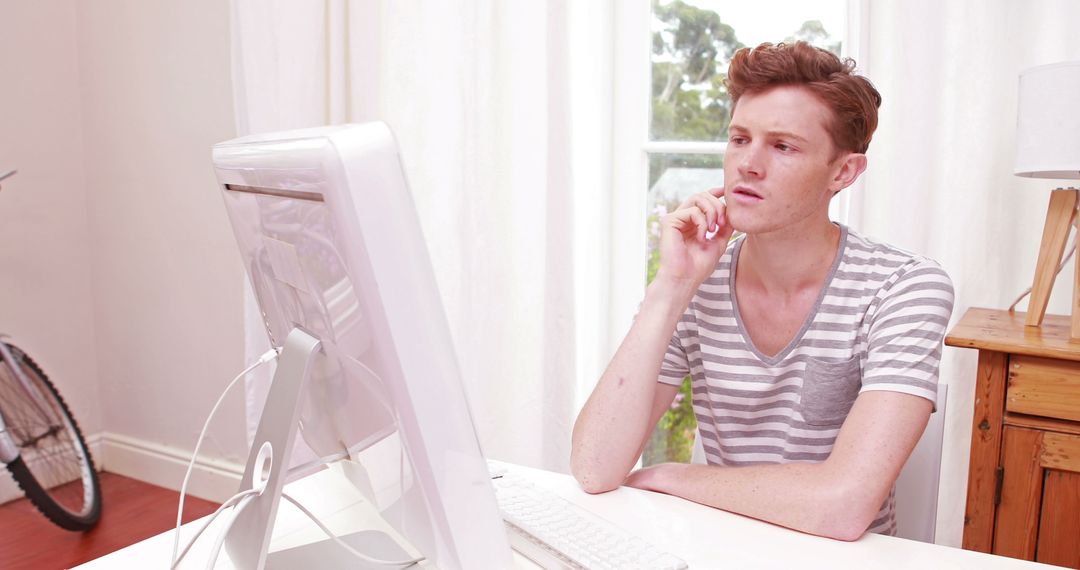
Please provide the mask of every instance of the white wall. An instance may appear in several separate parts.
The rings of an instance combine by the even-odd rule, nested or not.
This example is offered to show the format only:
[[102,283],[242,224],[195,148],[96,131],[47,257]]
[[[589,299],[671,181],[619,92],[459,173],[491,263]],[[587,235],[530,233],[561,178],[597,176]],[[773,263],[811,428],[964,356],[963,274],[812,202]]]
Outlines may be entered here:
[[[0,171],[18,167],[19,174],[3,183],[0,195],[0,332],[7,333],[34,357],[58,387],[86,434],[94,434],[102,429],[91,282],[94,271],[89,236],[79,85],[76,0],[44,0],[40,1],[0,0]],[[9,496],[2,488],[8,481],[7,470],[0,470],[0,500]]]
[[[71,406],[86,435],[102,444],[94,450],[99,467],[166,486],[177,487],[205,416],[228,380],[243,367],[242,269],[210,164],[210,145],[234,136],[230,66],[229,3],[212,0],[161,3],[151,2],[52,0],[0,0],[0,169],[20,168],[0,194],[0,331],[11,333],[41,362]],[[246,456],[242,389],[227,401],[202,451],[209,459],[193,487],[195,494],[222,499],[234,490],[237,466]]]
[[[93,299],[107,468],[169,486],[179,485],[179,459],[192,448],[206,414],[229,379],[243,367],[242,268],[210,162],[210,145],[234,136],[230,66],[229,3],[216,0],[177,2],[130,2],[119,0],[78,2],[77,41],[80,67],[86,192],[89,203],[94,285]],[[204,448],[205,455],[240,463],[246,458],[242,389],[228,399]]]

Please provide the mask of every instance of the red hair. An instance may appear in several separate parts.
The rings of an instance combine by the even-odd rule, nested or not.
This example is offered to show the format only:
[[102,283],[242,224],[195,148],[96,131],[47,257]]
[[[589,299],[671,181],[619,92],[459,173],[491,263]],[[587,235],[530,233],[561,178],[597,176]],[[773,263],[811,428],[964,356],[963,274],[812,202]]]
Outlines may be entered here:
[[801,41],[790,43],[763,43],[755,48],[742,48],[734,54],[724,83],[731,97],[733,114],[739,99],[744,93],[760,93],[779,86],[799,86],[807,89],[832,110],[832,121],[826,127],[837,151],[865,153],[877,124],[877,111],[881,103],[881,96],[869,80],[854,73],[855,61],[849,58],[842,60],[833,53]]

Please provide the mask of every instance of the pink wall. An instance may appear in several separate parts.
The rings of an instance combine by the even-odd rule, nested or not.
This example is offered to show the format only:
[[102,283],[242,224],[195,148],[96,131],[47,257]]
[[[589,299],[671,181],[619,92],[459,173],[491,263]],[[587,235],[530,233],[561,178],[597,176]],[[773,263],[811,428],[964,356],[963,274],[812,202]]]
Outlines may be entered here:
[[[176,448],[191,449],[206,414],[227,382],[243,367],[242,268],[211,167],[210,145],[234,137],[230,59],[229,3],[215,0],[180,2],[137,2],[99,0],[77,3],[87,196],[91,196],[89,239],[92,245],[95,276],[94,303],[103,423],[107,431]],[[243,398],[239,393],[230,400],[204,449],[208,455],[233,460],[245,459]]]
[[[107,448],[112,435],[140,445],[120,471],[145,475],[138,463],[169,463],[167,449],[179,457],[190,452],[205,416],[228,380],[243,367],[242,268],[210,165],[210,145],[234,136],[228,1],[149,2],[53,0],[0,0],[0,170],[16,166],[21,172],[0,191],[0,331],[12,334],[39,359],[73,408],[87,435],[103,435]],[[242,463],[246,455],[242,389],[224,407],[203,453],[213,459]],[[148,466],[156,483],[179,486],[176,467]]]
[[19,168],[19,174],[4,182],[0,197],[0,328],[36,358],[61,391],[87,434],[103,429],[99,395],[98,358],[93,306],[93,248],[90,242],[83,146],[83,115],[79,97],[80,75],[77,39],[76,2],[69,0],[26,2],[0,0],[0,170]]

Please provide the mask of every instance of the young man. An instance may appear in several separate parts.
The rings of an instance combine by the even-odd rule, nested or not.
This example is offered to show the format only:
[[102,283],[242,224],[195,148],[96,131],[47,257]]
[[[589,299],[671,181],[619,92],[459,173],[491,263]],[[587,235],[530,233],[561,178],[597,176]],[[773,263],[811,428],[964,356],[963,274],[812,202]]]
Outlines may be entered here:
[[[733,58],[726,83],[734,105],[725,158],[725,187],[693,196],[661,221],[661,266],[626,337],[579,416],[573,430],[572,471],[587,492],[606,492],[622,484],[669,494],[821,536],[853,541],[867,531],[895,534],[894,482],[932,413],[942,341],[952,308],[953,292],[949,278],[933,260],[864,238],[827,218],[830,198],[853,183],[866,167],[866,151],[876,124],[880,96],[868,80],[853,73],[854,63],[801,42],[742,49]],[[685,375],[692,376],[694,409],[709,465],[661,464],[630,473],[659,417],[668,409]],[[728,243],[734,229],[747,235]]]

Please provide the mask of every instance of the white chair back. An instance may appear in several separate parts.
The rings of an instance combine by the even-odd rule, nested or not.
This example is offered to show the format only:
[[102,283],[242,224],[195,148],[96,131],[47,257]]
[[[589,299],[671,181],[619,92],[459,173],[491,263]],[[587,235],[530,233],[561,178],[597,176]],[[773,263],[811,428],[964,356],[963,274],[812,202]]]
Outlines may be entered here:
[[691,462],[693,464],[706,464],[707,462],[705,451],[703,447],[702,439],[699,432],[695,430],[695,436],[692,449]]
[[927,427],[897,479],[896,486],[897,536],[934,544],[935,539],[944,426],[947,402],[948,384],[938,384],[936,412],[931,415]]

